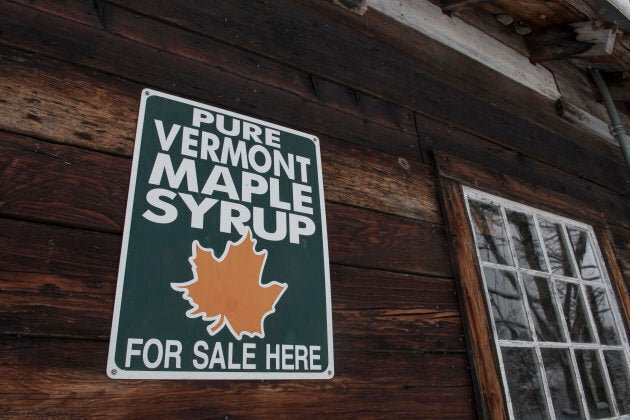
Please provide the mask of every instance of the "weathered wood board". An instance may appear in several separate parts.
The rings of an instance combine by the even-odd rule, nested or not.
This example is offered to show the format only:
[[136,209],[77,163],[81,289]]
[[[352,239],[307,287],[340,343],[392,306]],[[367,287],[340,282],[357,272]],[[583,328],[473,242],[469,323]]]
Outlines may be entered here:
[[[14,0],[0,4],[0,354],[0,417],[109,418],[303,417],[474,418],[477,410],[468,358],[470,332],[462,315],[447,234],[448,222],[438,199],[447,178],[452,193],[460,181],[486,190],[501,185],[507,196],[545,190],[549,195],[542,205],[609,228],[615,245],[606,251],[620,262],[621,272],[630,286],[630,180],[615,149],[549,111],[554,105],[500,78],[497,93],[486,71],[434,43],[394,42],[398,28],[373,10],[359,17],[320,0],[224,1],[209,7],[191,2]],[[320,138],[330,255],[336,375],[331,381],[112,381],[105,374],[107,352],[140,94],[147,86],[314,134]]]

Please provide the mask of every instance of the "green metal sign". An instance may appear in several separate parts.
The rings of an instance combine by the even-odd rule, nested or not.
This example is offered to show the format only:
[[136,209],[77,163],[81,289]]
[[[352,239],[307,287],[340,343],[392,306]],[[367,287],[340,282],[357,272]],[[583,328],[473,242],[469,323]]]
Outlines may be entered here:
[[143,91],[137,130],[108,359],[108,376],[119,379],[330,379],[334,373],[329,271],[322,175],[318,140],[315,136],[203,104],[147,89]]

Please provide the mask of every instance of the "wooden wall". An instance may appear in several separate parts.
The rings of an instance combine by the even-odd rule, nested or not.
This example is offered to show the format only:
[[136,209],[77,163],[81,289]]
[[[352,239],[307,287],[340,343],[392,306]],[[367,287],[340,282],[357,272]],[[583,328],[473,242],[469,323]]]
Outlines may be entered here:
[[[0,417],[28,416],[61,418],[154,416],[184,418],[317,415],[443,418],[475,418],[476,408],[456,288],[438,196],[433,151],[446,152],[550,190],[601,213],[612,232],[626,279],[630,279],[630,231],[629,178],[617,150],[558,118],[549,103],[428,40],[394,37],[405,32],[373,11],[360,18],[320,0],[219,0],[212,2],[136,0],[21,0],[0,2]],[[329,381],[112,381],[104,373],[140,91],[147,86],[316,134],[321,140],[331,265],[336,377]]]

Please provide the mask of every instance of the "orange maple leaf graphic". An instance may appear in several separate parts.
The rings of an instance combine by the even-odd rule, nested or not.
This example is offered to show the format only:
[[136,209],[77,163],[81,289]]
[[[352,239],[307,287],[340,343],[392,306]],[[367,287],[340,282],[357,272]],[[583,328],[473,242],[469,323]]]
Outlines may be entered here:
[[213,322],[207,328],[209,335],[216,335],[225,325],[238,340],[242,339],[242,335],[264,337],[264,320],[270,314],[275,312],[275,306],[288,287],[287,283],[279,283],[275,281],[265,284],[261,282],[263,269],[267,256],[267,250],[255,251],[256,242],[248,229],[237,243],[228,242],[222,256],[217,259],[212,249],[204,249],[196,239],[192,244],[192,255],[189,259],[194,276],[193,280],[183,283],[170,283],[173,290],[183,292],[183,296],[193,307],[185,313],[190,318],[202,317],[203,320]]

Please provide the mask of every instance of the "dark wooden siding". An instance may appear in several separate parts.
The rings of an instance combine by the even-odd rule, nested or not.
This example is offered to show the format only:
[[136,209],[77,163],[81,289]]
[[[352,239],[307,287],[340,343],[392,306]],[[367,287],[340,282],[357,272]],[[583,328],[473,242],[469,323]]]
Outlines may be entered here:
[[[626,279],[630,278],[630,214],[628,177],[617,151],[556,117],[551,104],[509,85],[521,99],[506,97],[500,87],[508,83],[496,77],[496,93],[473,71],[469,76],[458,65],[472,64],[432,43],[420,53],[392,47],[387,21],[371,12],[361,19],[317,0],[184,2],[180,1],[22,1],[0,3],[0,355],[0,416],[80,417],[192,417],[321,415],[444,418],[464,418],[476,416],[463,327],[438,196],[433,151],[443,151],[556,192],[598,213],[612,230]],[[332,381],[266,382],[112,381],[104,373],[140,91],[145,87],[159,89],[316,134],[321,138],[332,278],[336,375]]]

